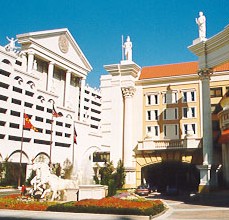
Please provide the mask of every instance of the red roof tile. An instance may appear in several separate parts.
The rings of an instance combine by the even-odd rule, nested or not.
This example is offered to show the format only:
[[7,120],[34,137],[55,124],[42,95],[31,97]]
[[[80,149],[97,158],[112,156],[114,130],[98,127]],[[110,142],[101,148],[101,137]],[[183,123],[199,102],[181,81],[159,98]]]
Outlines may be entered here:
[[[184,75],[193,74],[197,73],[198,67],[198,62],[194,62],[188,62],[172,64],[161,65],[155,66],[143,67],[139,78],[140,80],[145,79],[155,78],[166,77],[177,76]],[[215,68],[214,67],[214,71],[222,71],[229,70],[229,62],[226,63],[221,65]]]

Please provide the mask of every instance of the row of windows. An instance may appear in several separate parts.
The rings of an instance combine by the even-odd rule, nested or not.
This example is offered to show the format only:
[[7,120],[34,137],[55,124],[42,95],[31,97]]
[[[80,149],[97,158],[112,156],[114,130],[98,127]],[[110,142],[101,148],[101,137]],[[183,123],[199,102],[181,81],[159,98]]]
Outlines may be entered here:
[[[61,121],[56,121],[56,125],[59,126],[63,127],[64,125],[67,128],[71,128],[72,124],[60,122]],[[12,110],[10,110],[10,115],[18,117],[21,117],[21,112],[16,111]],[[35,121],[44,122],[44,119],[45,118],[43,118],[39,116],[35,116]],[[6,114],[7,111],[8,110],[0,107],[0,113],[5,114]],[[47,122],[45,123],[51,124],[52,122],[52,120],[48,119],[45,120]],[[30,118],[33,116],[29,114],[27,114],[29,117]],[[1,122],[0,125],[1,127]]]
[[[176,91],[169,91],[165,93],[162,93],[162,96],[163,104],[167,104],[176,103],[178,102],[178,92]],[[182,91],[182,102],[184,103],[191,102],[195,102],[196,100],[196,91]],[[149,105],[158,105],[159,103],[159,99],[160,97],[158,93],[154,93],[156,94],[148,94],[146,97],[146,104]],[[223,96],[223,92],[222,87],[216,87],[214,88],[210,88],[210,97],[212,98],[217,97],[221,97]],[[226,87],[226,91],[228,92],[229,91],[229,87]]]
[[[178,136],[179,132],[179,125],[175,124],[176,125],[163,125],[164,136],[166,137],[170,137],[172,138]],[[183,134],[187,134],[190,130],[194,133],[192,134],[196,134],[196,124],[183,124],[183,130],[182,128]],[[151,133],[154,137],[159,136],[159,125],[154,125],[156,126],[147,126],[146,129],[146,133]]]
[[[50,145],[51,142],[49,141],[38,139],[34,139],[34,142],[35,144]],[[21,137],[17,136],[15,136],[9,135],[8,140],[15,141],[20,141],[21,143]],[[72,145],[70,144],[58,142],[54,142],[55,146],[65,147],[69,147]],[[28,138],[24,137],[23,140],[23,142],[29,143],[31,140],[31,138]],[[1,134],[0,135],[0,139],[4,139],[5,137],[5,135]]]
[[[174,120],[178,119],[178,108],[167,108],[169,109],[164,109],[163,113],[163,120]],[[183,107],[182,110],[182,118],[195,118],[196,116],[196,107]],[[147,110],[146,116],[146,120],[148,121],[155,120],[159,120],[159,110],[155,109],[157,110]]]
[[[161,94],[163,102],[163,104],[167,104],[178,103],[178,92],[170,91],[169,92],[163,93]],[[196,100],[196,91],[182,91],[182,102],[184,103],[191,102],[195,102]],[[160,95],[157,93],[153,94],[150,94],[146,95],[146,104],[149,105],[158,105],[159,103]]]

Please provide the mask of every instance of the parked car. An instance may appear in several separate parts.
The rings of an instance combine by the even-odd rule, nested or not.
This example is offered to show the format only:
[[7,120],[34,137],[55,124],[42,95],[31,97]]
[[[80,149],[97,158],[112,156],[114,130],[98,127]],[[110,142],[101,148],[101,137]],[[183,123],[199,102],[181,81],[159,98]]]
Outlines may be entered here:
[[146,185],[141,185],[137,187],[135,191],[136,194],[142,196],[148,196],[150,194],[150,190],[148,186]]

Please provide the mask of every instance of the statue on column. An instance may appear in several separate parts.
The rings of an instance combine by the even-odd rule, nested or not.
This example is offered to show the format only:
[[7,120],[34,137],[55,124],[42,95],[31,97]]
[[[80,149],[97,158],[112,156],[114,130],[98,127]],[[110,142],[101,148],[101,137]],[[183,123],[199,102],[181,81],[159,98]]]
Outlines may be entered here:
[[131,43],[130,38],[128,35],[126,41],[123,45],[123,47],[125,51],[124,53],[126,58],[126,60],[131,61],[132,61],[132,41]]
[[199,38],[202,40],[206,39],[206,18],[203,13],[204,12],[199,12],[199,18],[196,18],[195,20],[198,26],[199,30]]

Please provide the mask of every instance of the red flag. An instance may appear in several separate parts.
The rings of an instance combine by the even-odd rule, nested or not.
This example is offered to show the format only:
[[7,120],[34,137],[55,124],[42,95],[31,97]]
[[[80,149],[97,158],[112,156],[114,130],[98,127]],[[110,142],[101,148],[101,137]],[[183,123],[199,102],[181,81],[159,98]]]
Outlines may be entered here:
[[53,109],[52,113],[53,117],[60,117],[63,116],[59,114],[55,109],[54,105],[53,104]]
[[77,136],[77,133],[75,127],[74,128],[74,143],[77,144],[77,138],[76,140]]
[[24,113],[24,124],[23,128],[28,129],[33,129],[36,133],[38,130],[38,129],[34,127],[30,121],[30,119],[26,113]]

